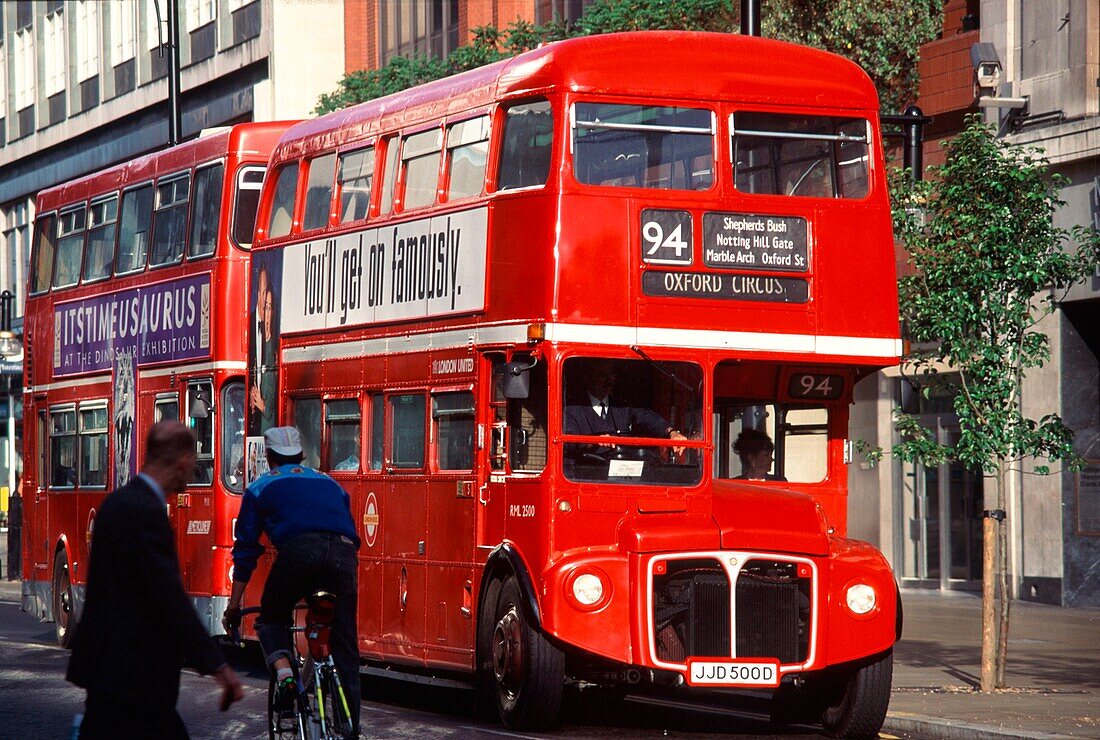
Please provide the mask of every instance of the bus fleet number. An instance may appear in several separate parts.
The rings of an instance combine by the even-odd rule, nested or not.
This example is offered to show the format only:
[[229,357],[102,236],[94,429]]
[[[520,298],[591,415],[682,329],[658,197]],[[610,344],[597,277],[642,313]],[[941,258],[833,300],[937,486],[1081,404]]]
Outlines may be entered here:
[[528,504],[511,504],[509,507],[509,516],[521,518],[531,518],[535,516],[535,506]]

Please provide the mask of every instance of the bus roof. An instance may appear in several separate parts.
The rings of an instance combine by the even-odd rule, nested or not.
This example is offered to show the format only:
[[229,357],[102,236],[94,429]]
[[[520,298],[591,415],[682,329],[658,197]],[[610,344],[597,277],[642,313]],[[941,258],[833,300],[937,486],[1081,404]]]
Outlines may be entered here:
[[41,191],[37,199],[37,212],[42,213],[154,178],[232,153],[242,157],[253,155],[266,162],[267,155],[280,135],[293,122],[291,121],[248,123],[213,130],[207,135],[181,143],[175,147],[158,150]]
[[[867,74],[856,64],[840,56],[817,49],[769,39],[732,34],[677,31],[646,31],[588,36],[551,43],[511,58],[383,97],[300,123],[287,131],[274,155],[279,159],[296,156],[305,149],[316,150],[340,146],[410,122],[425,121],[489,104],[501,98],[515,98],[561,90],[597,94],[628,88],[631,96],[733,101],[759,105],[793,104],[841,109],[878,110],[877,91]],[[639,56],[655,60],[653,64],[638,66]]]

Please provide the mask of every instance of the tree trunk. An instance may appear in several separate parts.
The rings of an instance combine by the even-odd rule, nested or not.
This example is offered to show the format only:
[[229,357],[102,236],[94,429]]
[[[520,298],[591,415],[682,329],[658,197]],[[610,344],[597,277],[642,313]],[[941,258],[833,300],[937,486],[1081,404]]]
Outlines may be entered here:
[[[998,646],[996,658],[996,688],[1001,689],[1006,687],[1005,669],[1006,670],[1009,627],[1010,595],[1010,583],[1008,565],[1007,521],[1002,519],[996,522],[997,536],[1000,595],[998,618]],[[999,497],[1001,501],[1000,508],[1004,511],[1003,497]]]
[[997,623],[995,598],[996,576],[995,560],[996,540],[996,523],[992,518],[987,517],[983,519],[983,558],[981,675],[980,688],[983,693],[993,692],[996,686],[995,657],[997,643],[996,636]]

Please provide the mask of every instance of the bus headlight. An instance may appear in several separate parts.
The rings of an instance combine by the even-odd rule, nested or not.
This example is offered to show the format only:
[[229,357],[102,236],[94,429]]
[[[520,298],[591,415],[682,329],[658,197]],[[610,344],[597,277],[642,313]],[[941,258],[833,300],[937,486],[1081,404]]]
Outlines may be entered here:
[[599,577],[591,573],[585,573],[580,575],[573,581],[572,588],[574,598],[581,604],[585,606],[591,606],[597,603],[602,599],[604,590],[603,585]]
[[875,591],[872,586],[862,583],[857,583],[848,587],[846,594],[846,603],[849,610],[858,615],[864,615],[869,613],[875,608],[877,600]]
[[604,606],[610,598],[610,584],[608,578],[601,570],[589,567],[582,567],[569,576],[564,583],[566,594],[575,607],[585,611],[594,611]]

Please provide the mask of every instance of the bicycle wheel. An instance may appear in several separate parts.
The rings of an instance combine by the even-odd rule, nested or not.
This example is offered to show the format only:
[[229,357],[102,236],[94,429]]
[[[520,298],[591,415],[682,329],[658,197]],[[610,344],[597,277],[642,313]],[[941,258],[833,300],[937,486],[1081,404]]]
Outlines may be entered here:
[[352,723],[346,697],[338,674],[333,665],[327,665],[321,667],[321,690],[319,700],[318,713],[322,730],[321,736],[323,740],[355,740],[352,731]]
[[268,702],[268,723],[270,740],[311,740],[312,734],[309,730],[308,714],[302,696],[298,697],[290,709],[280,710],[275,707],[276,685],[275,675],[273,673],[269,679]]

